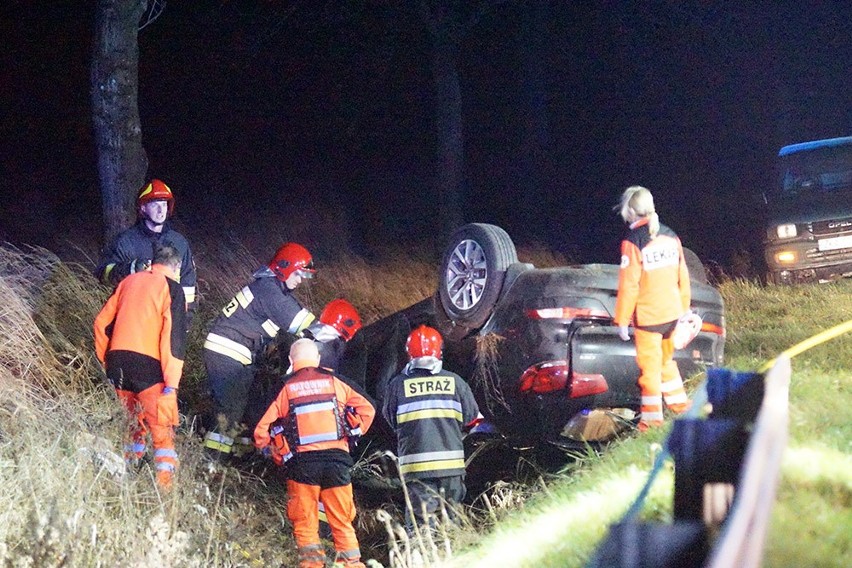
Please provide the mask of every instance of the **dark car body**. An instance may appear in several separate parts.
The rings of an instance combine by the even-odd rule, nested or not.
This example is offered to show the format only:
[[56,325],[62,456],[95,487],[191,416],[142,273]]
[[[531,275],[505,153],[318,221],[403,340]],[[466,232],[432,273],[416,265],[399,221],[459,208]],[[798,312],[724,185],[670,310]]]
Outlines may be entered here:
[[[487,320],[477,329],[461,328],[448,319],[438,294],[361,329],[366,365],[366,388],[381,403],[386,382],[407,363],[404,346],[408,332],[420,323],[438,328],[445,338],[444,367],[465,377],[472,387],[482,412],[499,433],[522,444],[544,440],[560,444],[570,442],[563,434],[566,424],[581,413],[597,409],[638,409],[640,397],[637,381],[639,375],[633,342],[622,341],[612,323],[616,298],[619,266],[602,264],[537,269],[528,264],[512,263],[505,272],[501,290]],[[684,377],[723,363],[725,336],[724,306],[719,292],[708,284],[692,281],[692,310],[700,315],[705,323],[697,338],[674,356]]]

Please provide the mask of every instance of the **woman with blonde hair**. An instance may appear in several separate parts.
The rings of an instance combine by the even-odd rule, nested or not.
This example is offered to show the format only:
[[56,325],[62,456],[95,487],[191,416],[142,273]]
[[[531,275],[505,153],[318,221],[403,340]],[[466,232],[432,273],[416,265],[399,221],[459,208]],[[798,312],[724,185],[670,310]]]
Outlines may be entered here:
[[663,424],[663,400],[672,412],[679,414],[687,411],[692,404],[685,392],[679,370],[673,358],[674,352],[673,332],[679,318],[689,310],[691,293],[689,276],[679,238],[671,229],[660,223],[651,192],[643,186],[631,186],[625,190],[615,208],[630,229],[621,244],[621,264],[614,322],[618,326],[621,339],[627,342],[630,338],[628,328],[632,321],[640,376],[638,380],[641,391],[641,414],[639,429],[643,431]]

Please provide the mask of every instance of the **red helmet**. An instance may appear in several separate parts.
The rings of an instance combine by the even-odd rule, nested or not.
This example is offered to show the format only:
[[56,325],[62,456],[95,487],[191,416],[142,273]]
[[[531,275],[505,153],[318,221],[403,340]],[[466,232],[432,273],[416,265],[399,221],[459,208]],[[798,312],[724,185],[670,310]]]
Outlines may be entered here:
[[137,208],[142,206],[151,201],[166,200],[168,208],[168,216],[172,216],[175,201],[174,196],[171,190],[165,183],[158,179],[153,179],[141,189],[137,197]]
[[319,317],[319,321],[332,327],[338,331],[345,341],[349,341],[357,332],[362,327],[362,323],[359,314],[353,305],[345,299],[335,299],[328,303]]
[[439,332],[431,327],[421,325],[410,333],[406,342],[406,351],[411,359],[427,356],[431,356],[440,359],[442,356],[443,340]]
[[312,278],[316,271],[312,260],[312,256],[306,248],[296,243],[285,243],[277,251],[267,267],[274,273],[279,280],[284,281],[292,274],[298,271],[299,275],[305,278]]

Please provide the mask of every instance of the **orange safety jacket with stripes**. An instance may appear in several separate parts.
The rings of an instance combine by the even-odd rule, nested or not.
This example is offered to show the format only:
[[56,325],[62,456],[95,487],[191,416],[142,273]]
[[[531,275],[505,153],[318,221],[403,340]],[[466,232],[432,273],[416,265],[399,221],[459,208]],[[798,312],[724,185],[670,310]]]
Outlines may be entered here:
[[390,381],[383,407],[383,416],[396,431],[398,442],[398,456],[401,474],[414,478],[433,478],[465,475],[463,436],[463,428],[477,417],[479,410],[469,385],[456,374],[443,369],[435,374],[426,369],[414,368],[398,375]]
[[[272,445],[273,458],[277,461],[287,461],[293,454],[324,450],[338,450],[349,451],[348,437],[365,434],[372,424],[376,411],[367,399],[326,369],[307,366],[296,371],[288,378],[279,394],[266,411],[254,431],[255,445],[260,449]],[[358,419],[349,423],[346,417]]]
[[183,290],[168,267],[156,263],[149,271],[138,272],[123,279],[96,317],[94,323],[95,346],[97,358],[106,368],[107,376],[116,388],[138,393],[160,382],[165,382],[166,386],[178,388],[184,364],[186,337],[185,329],[186,305]]
[[615,311],[614,324],[618,326],[628,326],[632,319],[636,327],[648,327],[675,321],[688,311],[691,298],[690,281],[680,241],[675,232],[662,224],[656,238],[651,238],[648,226],[649,219],[643,218],[630,225],[630,232],[621,244],[621,265]]

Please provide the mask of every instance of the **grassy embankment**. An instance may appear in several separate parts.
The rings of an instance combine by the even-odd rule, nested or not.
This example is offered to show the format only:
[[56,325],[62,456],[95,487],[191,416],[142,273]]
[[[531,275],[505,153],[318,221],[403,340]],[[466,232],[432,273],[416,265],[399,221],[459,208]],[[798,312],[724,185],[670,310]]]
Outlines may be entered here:
[[[848,410],[852,401],[852,336],[847,335],[795,357],[790,392],[790,437],[782,468],[782,476],[767,539],[763,565],[779,568],[848,566],[852,528],[852,428]],[[511,515],[478,546],[446,564],[452,566],[583,566],[605,533],[607,525],[620,519],[645,482],[652,460],[649,453],[650,444],[664,440],[664,431],[627,438],[600,458],[592,458],[579,470],[548,486],[548,491],[526,502],[523,511]],[[852,282],[794,288],[757,285],[743,280],[721,285],[728,313],[727,368],[752,371],[787,348],[827,328],[852,319]],[[664,522],[671,521],[672,473],[660,477],[654,485],[642,513],[642,519]],[[690,382],[693,388],[705,377],[699,375]]]
[[[124,419],[110,389],[103,385],[91,348],[91,321],[107,294],[80,267],[63,264],[45,253],[27,254],[5,251],[0,260],[0,420],[0,485],[5,489],[0,514],[0,565],[14,566],[295,566],[283,492],[276,482],[231,468],[212,466],[204,461],[191,422],[180,428],[181,469],[175,491],[165,496],[157,490],[148,467],[122,476],[110,473],[110,453],[120,449]],[[767,566],[840,566],[848,555],[852,525],[849,390],[852,338],[846,337],[795,358],[791,398],[790,444],[770,531],[766,561]],[[600,458],[587,457],[568,474],[528,487],[500,486],[447,542],[466,552],[444,562],[451,565],[528,566],[581,566],[610,523],[620,517],[637,492],[650,465],[649,444],[663,438],[662,432],[627,439]],[[812,333],[852,317],[852,283],[791,289],[732,282],[721,286],[728,306],[728,367],[747,371]],[[398,253],[378,267],[354,256],[328,263],[304,300],[317,310],[336,294],[350,298],[368,321],[427,296],[435,286],[434,258],[408,258]],[[182,392],[190,412],[203,408],[203,371],[198,352],[206,322],[259,263],[248,250],[204,251],[198,247],[203,309],[194,325]],[[670,475],[656,483],[644,515],[661,521],[670,517]],[[366,549],[382,556],[382,528],[371,510],[358,515]]]

